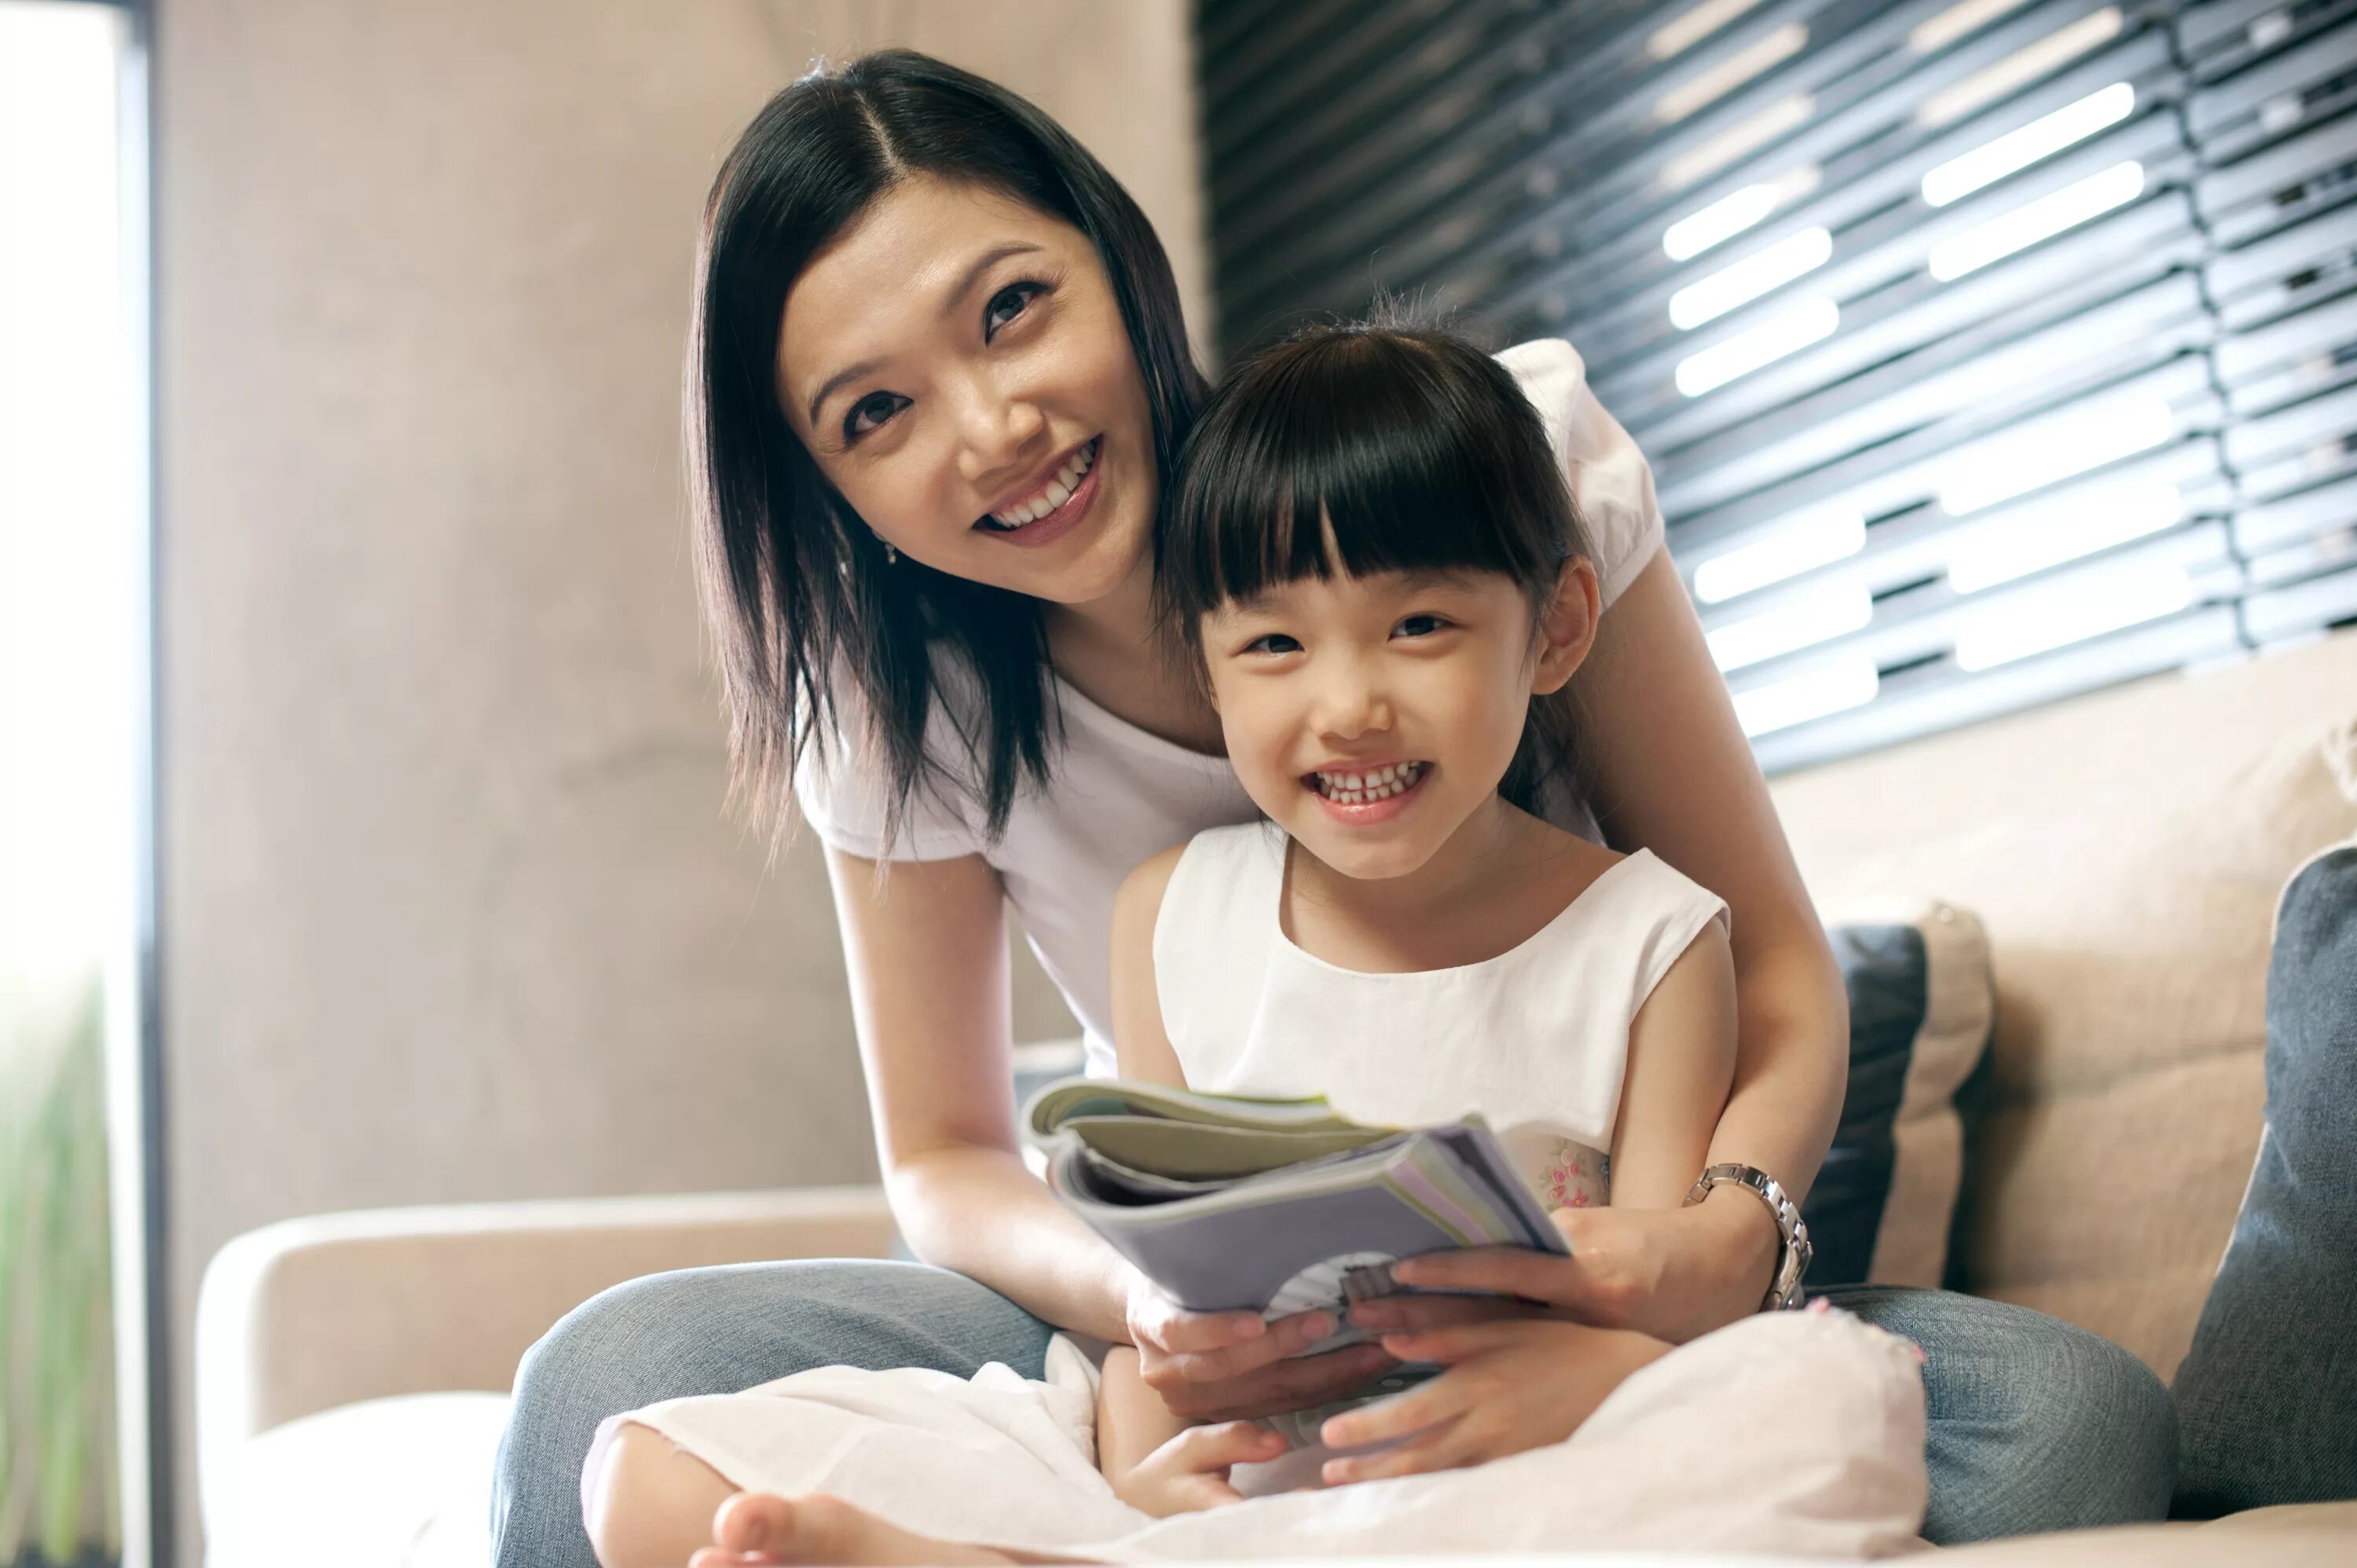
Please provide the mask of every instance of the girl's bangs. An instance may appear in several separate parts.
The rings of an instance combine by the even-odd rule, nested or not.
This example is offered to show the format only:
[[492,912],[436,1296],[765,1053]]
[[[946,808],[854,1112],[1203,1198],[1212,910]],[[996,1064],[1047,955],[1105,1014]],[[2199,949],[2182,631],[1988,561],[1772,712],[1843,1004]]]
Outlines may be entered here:
[[1189,617],[1302,578],[1405,571],[1498,571],[1523,582],[1555,571],[1554,553],[1500,500],[1521,488],[1515,423],[1529,408],[1507,372],[1473,349],[1474,372],[1427,345],[1398,335],[1370,332],[1278,349],[1213,404],[1199,429],[1173,521],[1168,584],[1174,612]]

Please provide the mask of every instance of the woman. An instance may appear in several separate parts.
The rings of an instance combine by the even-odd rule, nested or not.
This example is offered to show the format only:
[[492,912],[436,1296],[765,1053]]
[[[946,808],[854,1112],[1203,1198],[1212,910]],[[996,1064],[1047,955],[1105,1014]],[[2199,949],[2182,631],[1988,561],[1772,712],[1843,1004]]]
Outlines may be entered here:
[[[1011,1103],[1004,904],[1010,899],[1104,1061],[1111,901],[1131,865],[1252,806],[1218,755],[1217,723],[1150,615],[1157,510],[1200,395],[1167,259],[1135,204],[1059,126],[1008,92],[924,57],[895,50],[793,84],[755,120],[722,169],[705,212],[687,415],[708,614],[717,637],[744,787],[757,809],[777,810],[790,779],[828,854],[887,1188],[919,1266],[825,1262],[694,1271],[626,1284],[570,1314],[526,1359],[501,1458],[493,1520],[500,1563],[588,1564],[576,1479],[599,1421],[664,1398],[742,1388],[814,1365],[929,1366],[964,1375],[994,1359],[1037,1377],[1051,1325],[1136,1345],[1146,1380],[1179,1415],[1208,1419],[1314,1405],[1363,1384],[1385,1364],[1372,1347],[1291,1360],[1310,1325],[1177,1313],[1059,1206],[1021,1165]],[[1504,357],[1553,426],[1596,542],[1607,611],[1580,687],[1591,772],[1579,792],[1617,844],[1651,848],[1731,907],[1740,1028],[1736,1079],[1708,1157],[1757,1168],[1801,1194],[1824,1155],[1843,1092],[1846,1014],[1837,973],[1667,553],[1644,460],[1591,395],[1567,347],[1533,344]],[[1841,1304],[1926,1348],[1935,1541],[2159,1516],[2167,1505],[2174,1424],[2158,1380],[2115,1347],[2039,1315],[1934,1292],[1854,1292]],[[1759,1308],[1789,1251],[1770,1207],[1722,1186],[1685,1210],[1581,1213],[1571,1261],[1520,1287],[1608,1326],[1683,1341]]]

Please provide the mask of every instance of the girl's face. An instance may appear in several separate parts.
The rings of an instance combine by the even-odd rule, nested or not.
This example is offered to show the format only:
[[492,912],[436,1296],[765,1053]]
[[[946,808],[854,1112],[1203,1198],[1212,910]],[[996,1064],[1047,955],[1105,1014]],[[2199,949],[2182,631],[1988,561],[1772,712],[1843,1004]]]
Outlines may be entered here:
[[1532,695],[1559,689],[1585,654],[1595,621],[1592,568],[1573,561],[1549,610],[1534,623],[1528,597],[1504,575],[1397,573],[1300,580],[1225,606],[1202,618],[1202,645],[1231,760],[1246,789],[1265,813],[1330,868],[1358,879],[1402,876],[1419,869],[1467,822],[1491,808],[1523,732]]
[[946,573],[1060,603],[1083,603],[1111,593],[1145,561],[1159,490],[1146,394],[1100,255],[1077,229],[988,189],[918,176],[888,192],[806,267],[787,295],[777,350],[777,380],[786,418],[832,484],[877,535],[905,555]]

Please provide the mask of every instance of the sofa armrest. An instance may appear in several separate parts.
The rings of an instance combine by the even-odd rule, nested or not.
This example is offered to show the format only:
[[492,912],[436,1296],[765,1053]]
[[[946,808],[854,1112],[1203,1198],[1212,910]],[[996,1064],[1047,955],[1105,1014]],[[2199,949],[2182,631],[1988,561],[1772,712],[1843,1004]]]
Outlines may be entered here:
[[799,1258],[888,1256],[895,1232],[881,1187],[860,1187],[746,1193],[461,1205],[342,1213],[283,1221],[237,1237],[216,1253],[202,1279],[196,1319],[195,1375],[199,1458],[231,1452],[251,1435],[301,1416],[371,1398],[422,1391],[510,1389],[521,1355],[566,1311],[605,1288],[645,1274],[694,1266]]

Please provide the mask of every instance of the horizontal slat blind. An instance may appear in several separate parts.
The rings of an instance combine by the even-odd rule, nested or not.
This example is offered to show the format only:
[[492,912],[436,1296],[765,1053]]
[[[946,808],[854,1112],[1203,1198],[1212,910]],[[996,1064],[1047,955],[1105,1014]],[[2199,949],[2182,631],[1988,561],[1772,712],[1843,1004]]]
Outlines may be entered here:
[[1676,558],[1764,765],[1796,767],[2165,669],[2235,656],[2357,618],[2357,0],[2126,5],[2090,0],[1708,0],[1683,5],[1518,0],[1202,0],[1198,26],[1218,295],[1230,348],[1266,339],[1311,315],[1358,311],[1380,286],[1463,308],[1503,340],[1559,334],[1586,354],[1594,387],[1653,461]]

